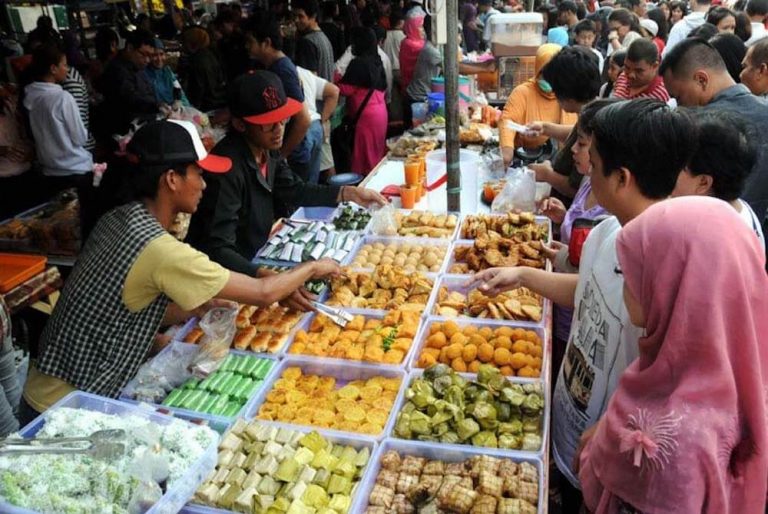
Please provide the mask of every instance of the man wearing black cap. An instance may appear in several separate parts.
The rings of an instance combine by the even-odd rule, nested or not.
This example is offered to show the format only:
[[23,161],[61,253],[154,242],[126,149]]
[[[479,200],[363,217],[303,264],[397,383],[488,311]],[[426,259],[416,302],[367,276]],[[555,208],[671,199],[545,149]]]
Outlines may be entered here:
[[162,121],[147,124],[136,133],[128,148],[132,176],[128,181],[136,199],[105,214],[92,232],[62,292],[61,296],[41,337],[41,352],[38,362],[31,367],[20,411],[24,422],[76,389],[114,398],[136,372],[149,351],[156,333],[161,326],[179,322],[210,307],[214,298],[264,306],[287,297],[309,279],[326,277],[338,272],[339,266],[329,259],[308,263],[283,274],[259,279],[230,271],[211,261],[206,255],[175,239],[167,231],[178,213],[195,212],[206,185],[201,171],[223,175],[233,166],[229,158],[207,154],[194,126],[185,121]]
[[301,104],[285,95],[281,81],[275,74],[267,71],[259,71],[237,78],[230,88],[229,106],[232,118],[231,132],[213,149],[215,153],[229,157],[233,164],[232,171],[225,175],[205,175],[209,184],[197,213],[193,216],[187,240],[193,245],[208,254],[213,260],[234,271],[256,276],[258,267],[251,262],[257,251],[266,241],[275,218],[275,208],[282,203],[297,206],[334,206],[343,201],[351,201],[366,206],[386,203],[385,199],[375,191],[356,187],[335,187],[305,183],[294,173],[279,153],[286,121],[302,108]]

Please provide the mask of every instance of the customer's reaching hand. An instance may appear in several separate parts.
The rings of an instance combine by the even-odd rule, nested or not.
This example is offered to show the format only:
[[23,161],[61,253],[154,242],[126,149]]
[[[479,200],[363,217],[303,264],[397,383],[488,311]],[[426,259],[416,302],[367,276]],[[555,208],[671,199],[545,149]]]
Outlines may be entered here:
[[491,268],[476,274],[463,285],[467,288],[475,288],[482,293],[488,296],[495,296],[502,293],[522,286],[521,268]]

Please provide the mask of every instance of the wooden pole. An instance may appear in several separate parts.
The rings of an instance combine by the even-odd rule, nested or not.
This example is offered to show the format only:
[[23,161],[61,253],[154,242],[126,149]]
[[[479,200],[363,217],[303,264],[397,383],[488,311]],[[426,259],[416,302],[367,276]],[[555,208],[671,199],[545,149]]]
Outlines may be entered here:
[[460,212],[461,179],[459,163],[459,128],[460,124],[458,102],[458,0],[446,0],[447,34],[444,52],[446,129],[447,196],[448,211]]

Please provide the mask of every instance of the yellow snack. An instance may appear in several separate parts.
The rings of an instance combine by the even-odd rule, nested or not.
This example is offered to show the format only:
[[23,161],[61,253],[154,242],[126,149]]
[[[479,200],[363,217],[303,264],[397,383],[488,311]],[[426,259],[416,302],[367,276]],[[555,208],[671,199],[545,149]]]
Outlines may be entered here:
[[370,383],[360,391],[360,398],[367,401],[371,401],[376,399],[382,394],[383,390],[383,386],[376,384],[370,384]]
[[386,422],[389,415],[389,411],[382,409],[371,409],[366,415],[366,420],[370,423],[383,426]]
[[397,378],[385,378],[382,384],[385,391],[393,391],[396,393],[399,391],[401,383],[401,379]]
[[338,396],[345,399],[356,400],[360,395],[360,390],[355,386],[350,383],[338,390]]
[[274,390],[269,392],[266,396],[266,400],[271,403],[282,404],[286,402],[286,396],[285,392],[278,390]]
[[366,414],[365,410],[361,407],[355,407],[353,408],[341,413],[346,421],[354,422],[359,423],[366,419]]
[[290,367],[285,369],[283,373],[282,378],[295,381],[302,377],[302,372],[301,368],[297,367]]

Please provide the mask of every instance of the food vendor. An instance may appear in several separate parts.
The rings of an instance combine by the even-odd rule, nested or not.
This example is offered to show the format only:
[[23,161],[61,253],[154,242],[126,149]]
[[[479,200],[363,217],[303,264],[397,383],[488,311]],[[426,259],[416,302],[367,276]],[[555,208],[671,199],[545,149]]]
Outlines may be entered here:
[[42,335],[39,360],[30,369],[20,408],[21,423],[26,423],[70,392],[78,390],[114,398],[135,374],[151,348],[154,336],[161,326],[182,322],[193,314],[214,304],[216,298],[259,306],[269,305],[291,294],[309,279],[326,277],[338,273],[339,265],[328,259],[300,265],[289,272],[259,279],[228,270],[210,260],[206,255],[175,239],[167,231],[179,213],[194,213],[206,187],[202,172],[221,174],[233,167],[229,158],[207,154],[193,124],[182,121],[159,121],[142,126],[128,145],[128,158],[135,166],[129,168],[134,175],[127,179],[136,199],[105,214],[94,229],[82,251]]
[[259,267],[251,262],[259,248],[265,244],[275,219],[275,211],[289,206],[334,206],[343,201],[350,201],[365,206],[384,205],[387,201],[375,191],[357,187],[340,187],[305,183],[291,169],[286,160],[279,155],[286,123],[290,117],[302,108],[302,104],[286,96],[283,86],[277,75],[267,71],[257,71],[237,78],[229,89],[229,106],[232,117],[230,133],[213,149],[216,153],[232,160],[232,172],[225,174],[206,173],[205,178],[209,185],[203,196],[200,207],[191,220],[188,242],[208,255],[212,260],[236,272],[256,276]]
[[499,125],[499,133],[500,145],[505,167],[510,165],[513,159],[515,148],[522,147],[529,149],[540,148],[549,138],[545,136],[537,136],[531,137],[518,132],[507,126],[507,121],[511,121],[521,125],[527,125],[534,122],[547,122],[571,126],[577,121],[577,115],[566,113],[560,106],[550,84],[542,76],[542,70],[562,48],[558,45],[550,44],[543,44],[537,51],[535,59],[535,77],[515,87],[507,101]]

